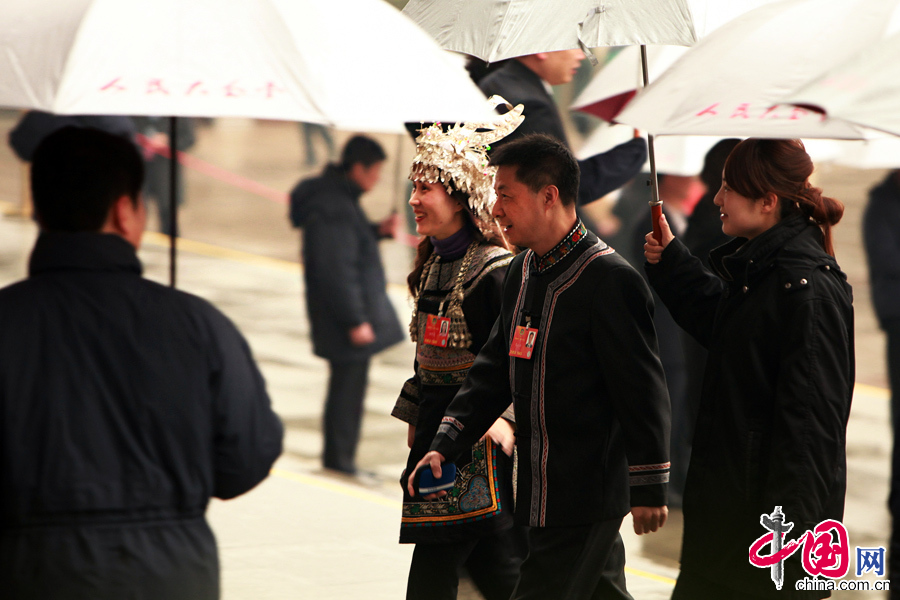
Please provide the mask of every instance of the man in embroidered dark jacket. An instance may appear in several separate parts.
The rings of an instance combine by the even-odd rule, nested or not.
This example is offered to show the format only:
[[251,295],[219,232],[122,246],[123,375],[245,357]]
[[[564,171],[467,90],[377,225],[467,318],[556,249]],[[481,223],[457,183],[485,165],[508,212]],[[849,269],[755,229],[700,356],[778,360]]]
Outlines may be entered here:
[[94,129],[66,127],[46,137],[35,151],[31,179],[36,216],[42,229],[30,258],[28,279],[0,289],[0,490],[0,586],[3,598],[52,600],[140,598],[144,600],[214,600],[219,597],[219,566],[215,539],[204,516],[210,497],[231,498],[247,491],[264,479],[281,451],[283,428],[270,403],[265,384],[242,335],[223,314],[203,299],[143,279],[137,253],[147,214],[140,194],[143,175],[142,159],[131,142]]
[[[514,258],[504,282],[501,314],[462,387],[445,414],[444,421],[428,453],[419,464],[439,475],[442,461],[453,461],[481,437],[512,399],[516,414],[519,469],[515,520],[529,527],[530,557],[523,564],[514,599],[631,598],[625,588],[623,546],[618,532],[624,516],[631,510],[637,534],[655,531],[666,521],[670,408],[652,320],[653,305],[649,289],[639,274],[577,219],[575,208],[579,172],[576,161],[562,143],[547,135],[529,135],[499,148],[490,159],[498,168],[495,185],[498,198],[493,212],[512,243],[530,249]],[[531,332],[536,333],[533,348],[525,347]]]

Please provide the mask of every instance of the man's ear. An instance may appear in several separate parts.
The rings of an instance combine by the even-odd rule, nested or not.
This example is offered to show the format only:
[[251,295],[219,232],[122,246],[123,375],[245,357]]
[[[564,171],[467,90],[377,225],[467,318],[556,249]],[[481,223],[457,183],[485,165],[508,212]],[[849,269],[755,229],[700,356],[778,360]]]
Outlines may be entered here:
[[108,216],[106,225],[111,232],[124,236],[128,229],[131,213],[133,209],[132,199],[127,195],[122,195],[113,203]]
[[100,233],[113,233],[122,237],[136,248],[140,246],[141,240],[145,225],[145,215],[143,203],[143,199],[139,197],[136,204],[132,198],[126,194],[119,197],[111,206],[105,222]]
[[559,190],[556,186],[551,184],[544,187],[541,191],[541,198],[545,209],[549,209],[559,202]]

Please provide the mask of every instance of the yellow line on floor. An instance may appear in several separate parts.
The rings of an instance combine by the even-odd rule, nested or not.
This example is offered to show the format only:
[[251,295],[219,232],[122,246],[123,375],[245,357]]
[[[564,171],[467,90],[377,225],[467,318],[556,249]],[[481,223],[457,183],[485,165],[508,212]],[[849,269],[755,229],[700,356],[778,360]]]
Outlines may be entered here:
[[[180,251],[185,251],[213,258],[218,258],[255,266],[260,266],[283,271],[298,272],[299,264],[295,262],[267,257],[260,255],[231,249],[215,245],[183,238],[178,238],[176,248]],[[168,235],[153,232],[144,232],[143,242],[162,247],[168,248],[170,243]]]
[[[302,265],[298,262],[277,259],[184,238],[178,238],[176,247],[177,251],[185,251],[204,256],[232,261],[253,266],[259,266],[285,272],[297,273],[302,271]],[[170,245],[169,236],[156,232],[144,232],[142,242],[167,249]],[[406,289],[405,285],[389,282],[388,285],[393,288]]]
[[633,568],[626,565],[624,569],[626,573],[628,573],[643,578],[663,583],[671,586],[675,586],[676,580],[669,577],[664,576]]
[[334,492],[357,499],[363,500],[391,508],[395,509],[399,512],[402,507],[402,503],[398,501],[389,499],[374,493],[359,489],[349,485],[346,485],[316,477],[302,474],[277,468],[272,468],[271,474],[281,478],[301,483]]
[[859,383],[855,383],[855,389],[865,394],[884,400],[890,400],[891,395],[889,390],[885,388]]

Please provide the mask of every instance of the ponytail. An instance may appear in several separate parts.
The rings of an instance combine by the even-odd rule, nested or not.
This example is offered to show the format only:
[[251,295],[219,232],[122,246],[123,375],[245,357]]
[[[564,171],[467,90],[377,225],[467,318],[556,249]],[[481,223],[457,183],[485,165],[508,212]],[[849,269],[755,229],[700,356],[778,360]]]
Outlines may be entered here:
[[842,218],[844,210],[844,206],[840,201],[823,195],[821,188],[814,187],[807,182],[793,197],[780,197],[782,218],[798,213],[815,222],[823,232],[823,247],[829,255],[834,256],[832,229]]

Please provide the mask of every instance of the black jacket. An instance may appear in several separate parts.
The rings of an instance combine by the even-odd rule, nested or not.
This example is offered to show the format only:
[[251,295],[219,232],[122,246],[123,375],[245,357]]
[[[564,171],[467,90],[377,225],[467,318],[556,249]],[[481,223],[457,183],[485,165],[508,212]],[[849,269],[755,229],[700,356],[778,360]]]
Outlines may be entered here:
[[765,532],[759,518],[782,505],[785,521],[795,523],[788,540],[795,539],[825,519],[842,519],[846,486],[846,429],[854,380],[853,310],[851,289],[834,259],[823,251],[819,227],[803,218],[793,216],[750,241],[739,237],[712,252],[710,259],[718,275],[707,272],[677,239],[666,248],[658,265],[645,265],[651,283],[680,325],[709,350],[685,494],[682,568],[759,598],[820,598],[795,590],[794,581],[803,576],[799,552],[787,561],[783,590],[777,593],[768,569],[754,568],[748,561],[749,546]]
[[900,252],[900,187],[896,179],[896,175],[892,172],[878,185],[869,191],[869,203],[865,212],[863,223],[864,242],[869,266],[872,300],[877,318],[882,325],[889,320],[900,320],[900,261],[897,257]]
[[[334,361],[360,361],[404,339],[398,318],[387,295],[385,276],[380,257],[376,229],[368,220],[359,203],[361,189],[346,177],[340,168],[332,165],[326,168],[322,175],[302,181],[291,192],[290,217],[292,224],[303,229],[302,257],[304,269],[308,315],[311,323],[313,347],[316,355]],[[368,346],[356,347],[350,343],[349,330],[367,321],[374,329],[376,341]]]
[[[448,410],[432,447],[453,461],[465,453],[513,401],[517,428],[518,471],[515,522],[540,527],[575,526],[624,517],[632,506],[660,506],[666,504],[670,408],[652,320],[653,305],[648,287],[639,274],[592,233],[586,232],[573,249],[539,274],[532,250],[515,256],[505,278],[500,316]],[[532,359],[510,358],[509,353],[515,326],[524,325],[530,313],[532,327],[539,329]]]
[[[551,135],[569,145],[557,105],[539,76],[518,60],[512,59],[479,81],[479,87],[487,96],[500,95],[514,106],[524,104],[524,121],[514,132],[495,145],[495,147],[529,133],[542,133]],[[584,205],[594,201],[622,186],[638,174],[647,158],[647,142],[640,137],[619,145],[612,149],[579,162],[581,174],[578,198],[578,205]]]
[[28,279],[0,290],[0,480],[0,577],[5,597],[53,599],[213,599],[218,597],[218,562],[215,541],[203,515],[210,497],[230,498],[247,491],[265,478],[281,450],[282,424],[272,411],[262,378],[240,333],[226,317],[202,299],[143,279],[134,248],[120,236],[91,233],[41,233],[32,255]]

